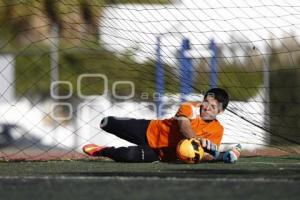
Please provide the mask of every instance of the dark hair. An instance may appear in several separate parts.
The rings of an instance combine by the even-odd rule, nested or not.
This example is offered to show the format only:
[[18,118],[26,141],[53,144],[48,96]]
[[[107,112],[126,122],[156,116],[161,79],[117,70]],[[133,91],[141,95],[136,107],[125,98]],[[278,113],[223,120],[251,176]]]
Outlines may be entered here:
[[223,89],[219,88],[213,88],[209,90],[205,93],[204,98],[208,97],[206,96],[211,96],[215,99],[220,103],[221,103],[223,111],[224,110],[227,108],[229,101],[229,96],[227,92]]

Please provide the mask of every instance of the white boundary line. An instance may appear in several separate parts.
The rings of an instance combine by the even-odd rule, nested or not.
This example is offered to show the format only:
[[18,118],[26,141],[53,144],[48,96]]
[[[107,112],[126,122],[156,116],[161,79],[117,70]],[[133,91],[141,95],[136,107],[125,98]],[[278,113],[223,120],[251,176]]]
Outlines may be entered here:
[[118,180],[125,181],[142,180],[157,181],[155,180],[176,181],[188,181],[195,182],[193,181],[202,182],[245,182],[270,183],[274,182],[279,183],[289,183],[300,182],[300,180],[291,179],[287,178],[282,179],[280,178],[262,178],[264,177],[256,178],[200,178],[189,178],[167,177],[144,177],[138,176],[140,177],[118,176],[0,176],[0,181],[3,180],[17,180],[21,181],[32,180]]
[[[287,163],[273,162],[254,162],[256,161],[252,162],[251,160],[251,164],[263,164],[278,165],[300,165],[300,162],[292,163]],[[238,161],[239,164],[247,164],[248,166],[249,162],[244,162]]]

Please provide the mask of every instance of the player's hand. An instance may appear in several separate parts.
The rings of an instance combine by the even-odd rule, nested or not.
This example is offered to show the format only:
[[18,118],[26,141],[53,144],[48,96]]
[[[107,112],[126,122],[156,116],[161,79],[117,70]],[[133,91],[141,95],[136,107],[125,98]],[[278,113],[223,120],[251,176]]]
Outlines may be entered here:
[[201,144],[204,149],[204,150],[211,151],[216,151],[217,149],[217,145],[210,141],[210,140],[203,138],[198,138],[198,140],[199,140]]
[[206,153],[207,153],[213,156],[215,160],[218,157],[219,153],[218,148],[217,150],[217,145],[210,141],[210,140],[203,138],[198,138],[199,142],[200,140],[201,145]]
[[239,144],[237,145],[231,149],[226,151],[225,153],[224,151],[223,157],[223,161],[226,163],[233,163],[237,162],[238,158],[239,159],[241,151],[241,145]]

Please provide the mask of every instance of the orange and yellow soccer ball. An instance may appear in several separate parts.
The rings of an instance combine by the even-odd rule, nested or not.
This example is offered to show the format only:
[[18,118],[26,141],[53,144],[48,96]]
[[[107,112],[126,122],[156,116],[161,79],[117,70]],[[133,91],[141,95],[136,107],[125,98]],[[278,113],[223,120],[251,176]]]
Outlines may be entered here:
[[177,151],[177,157],[182,161],[186,163],[196,163],[200,162],[204,155],[204,151],[199,140],[192,138],[190,139],[183,139],[178,143],[176,151]]

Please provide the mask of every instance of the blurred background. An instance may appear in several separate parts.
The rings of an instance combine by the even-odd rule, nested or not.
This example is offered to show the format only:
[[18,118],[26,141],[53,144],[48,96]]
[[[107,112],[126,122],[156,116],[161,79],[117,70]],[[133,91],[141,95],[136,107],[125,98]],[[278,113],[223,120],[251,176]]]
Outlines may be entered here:
[[189,100],[201,101],[206,90],[215,87],[222,87],[228,91],[231,101],[225,113],[218,118],[225,127],[222,149],[240,142],[249,155],[278,155],[299,153],[300,135],[300,105],[300,2],[296,0],[259,1],[207,0],[201,2],[194,0],[37,0],[0,0],[0,159],[74,159],[82,157],[81,148],[85,143],[95,143],[102,145],[126,146],[131,144],[99,129],[99,122],[107,115],[152,119],[173,117],[181,102]]

